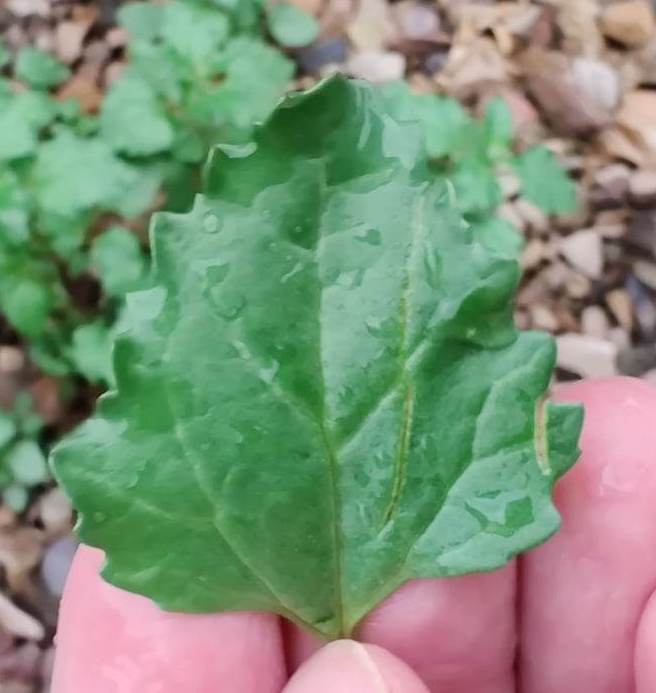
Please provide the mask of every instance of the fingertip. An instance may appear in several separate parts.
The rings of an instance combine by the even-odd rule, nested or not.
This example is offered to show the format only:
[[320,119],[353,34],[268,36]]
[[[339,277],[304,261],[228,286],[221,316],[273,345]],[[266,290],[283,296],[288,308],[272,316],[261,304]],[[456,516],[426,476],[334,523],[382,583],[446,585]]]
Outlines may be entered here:
[[635,653],[635,671],[636,693],[651,693],[656,690],[656,591],[649,600],[641,618],[637,633]]
[[427,688],[407,665],[382,648],[374,645],[365,645],[349,640],[340,640],[325,646],[298,670],[284,689],[284,693],[369,693],[429,693]]
[[598,408],[614,408],[618,400],[636,398],[647,406],[653,406],[656,401],[656,388],[645,380],[627,376],[617,376],[609,378],[589,379],[564,384],[557,387],[554,393],[554,400],[568,402],[578,402],[594,404]]
[[57,638],[57,653],[51,693],[114,693],[119,690],[129,693],[148,690],[169,693],[186,690],[196,693],[210,693],[217,690],[233,690],[242,693],[275,693],[281,689],[286,675],[278,620],[273,614],[253,613],[231,613],[195,615],[162,611],[148,599],[119,589],[103,581],[98,574],[104,555],[97,550],[82,546],[76,555],[62,599]]
[[[656,389],[644,381],[626,376],[577,382],[557,389],[556,400],[582,403],[585,409],[580,460],[556,486],[556,504],[563,518],[562,529],[550,542],[522,556],[522,646],[520,652],[521,689],[526,693],[633,690],[635,632],[643,608],[656,583],[656,525],[653,507],[656,494],[656,461],[652,450],[656,449]],[[643,691],[655,690],[648,685]]]

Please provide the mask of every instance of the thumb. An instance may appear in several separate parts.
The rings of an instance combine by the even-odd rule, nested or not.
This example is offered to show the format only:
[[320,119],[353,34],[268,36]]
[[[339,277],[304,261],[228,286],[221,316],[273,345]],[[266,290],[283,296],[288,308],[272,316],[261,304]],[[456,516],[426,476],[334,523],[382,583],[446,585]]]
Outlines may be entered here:
[[427,688],[407,665],[379,646],[362,644],[349,640],[340,640],[325,646],[298,669],[282,693],[372,693],[429,693]]

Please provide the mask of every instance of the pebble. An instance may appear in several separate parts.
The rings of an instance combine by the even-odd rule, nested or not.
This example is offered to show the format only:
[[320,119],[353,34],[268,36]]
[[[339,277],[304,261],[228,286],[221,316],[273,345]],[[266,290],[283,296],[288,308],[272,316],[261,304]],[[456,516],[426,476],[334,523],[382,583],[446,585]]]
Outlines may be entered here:
[[626,94],[623,99],[622,104],[616,116],[617,128],[633,145],[636,150],[635,154],[627,152],[625,157],[623,151],[616,152],[623,157],[640,165],[653,160],[656,156],[656,120],[653,115],[656,110],[656,92],[648,89],[637,89]]
[[569,333],[555,337],[558,351],[557,365],[582,377],[609,377],[616,373],[615,363],[617,355],[617,347],[610,341],[589,335]]
[[108,45],[113,49],[123,48],[129,42],[129,34],[123,27],[112,27],[105,35],[105,39]]
[[573,271],[567,278],[565,284],[565,290],[570,297],[576,299],[582,299],[589,295],[591,291],[591,283],[589,279],[583,275]]
[[654,263],[643,260],[637,260],[633,266],[633,271],[635,275],[643,284],[656,291],[656,264]]
[[10,346],[2,346],[0,349],[0,371],[7,373],[14,373],[20,371],[23,367],[25,363],[25,358],[22,350],[16,347]]
[[323,66],[343,63],[347,58],[348,51],[347,46],[344,40],[340,38],[336,38],[319,42],[311,45],[298,51],[296,55],[299,64],[303,70],[309,73],[315,73],[320,71]]
[[602,14],[601,21],[601,27],[605,36],[628,47],[640,47],[649,41],[655,29],[654,15],[651,5],[647,0],[625,0],[609,5]]
[[44,627],[39,621],[29,614],[23,611],[17,606],[4,594],[0,591],[0,623],[5,630],[18,637],[37,641],[42,639],[45,634]]
[[571,69],[573,80],[582,93],[601,108],[610,112],[618,106],[621,94],[619,75],[608,63],[586,57],[580,57],[573,60]]
[[595,305],[585,306],[581,314],[581,328],[585,334],[601,339],[607,338],[609,329],[609,321],[604,310],[599,306]]
[[546,282],[549,288],[554,291],[560,290],[565,284],[572,273],[571,269],[562,262],[557,261],[545,267],[545,268],[541,274]]
[[521,187],[521,182],[518,176],[512,170],[506,170],[504,171],[500,171],[497,176],[497,181],[501,189],[504,199],[508,200],[515,197],[520,193]]
[[651,344],[632,347],[628,347],[620,351],[618,356],[617,363],[620,372],[626,375],[639,376],[652,369],[656,368],[656,346]]
[[618,323],[629,332],[632,330],[634,322],[633,304],[630,296],[626,290],[621,289],[614,289],[608,292],[605,297],[608,306]]
[[527,228],[527,224],[524,218],[518,212],[514,204],[509,202],[504,202],[497,208],[497,216],[508,221],[521,231],[524,232]]
[[633,173],[629,180],[629,191],[631,202],[637,206],[653,206],[656,202],[656,170],[652,169],[642,169]]
[[[547,118],[556,129],[571,135],[581,135],[603,128],[611,122],[611,114],[605,106],[609,95],[615,91],[614,78],[612,84],[592,84],[589,67],[579,69],[578,75],[574,72],[572,63],[568,57],[560,52],[531,49],[524,56],[522,64],[527,80],[527,88]],[[608,72],[604,71],[605,79],[611,79]]]
[[397,35],[397,28],[390,15],[390,7],[385,0],[359,0],[356,13],[347,27],[347,33],[354,47],[358,50],[380,50],[394,41]]
[[539,208],[528,200],[521,198],[514,203],[514,207],[519,216],[523,219],[527,226],[531,228],[534,233],[543,233],[547,231],[549,227],[549,220],[547,215]]
[[620,207],[625,203],[627,193],[629,188],[630,170],[626,165],[617,163],[609,165],[602,168],[595,173],[593,180],[593,184],[590,191],[590,199],[593,205],[597,210],[608,209],[612,209]]
[[520,261],[522,268],[526,270],[536,267],[543,259],[545,255],[545,245],[543,241],[534,238],[529,241],[524,248]]
[[70,528],[73,511],[70,501],[60,488],[55,487],[42,496],[38,502],[38,508],[39,516],[47,533],[52,536],[64,533]]
[[656,254],[656,210],[651,209],[649,210],[637,210],[633,216],[628,228],[627,241],[641,250],[652,255]]
[[571,265],[588,277],[594,279],[600,278],[603,270],[603,251],[601,239],[595,229],[585,229],[574,233],[561,240],[559,247],[560,252]]
[[90,24],[81,22],[66,21],[58,24],[55,31],[55,45],[57,57],[63,62],[67,64],[73,63],[81,54],[84,39],[90,28]]
[[6,0],[7,9],[14,14],[20,17],[27,17],[31,15],[38,15],[44,17],[48,17],[51,10],[51,3],[47,0]]
[[440,27],[439,17],[433,9],[426,5],[420,4],[411,0],[400,0],[402,1],[392,6],[393,15],[403,35],[408,39],[415,40],[430,39],[439,31]]
[[656,338],[656,306],[648,289],[633,275],[629,275],[626,280],[625,287],[631,297],[635,313],[641,336],[644,340],[651,340]]
[[553,332],[559,329],[560,325],[558,318],[550,308],[543,304],[538,303],[529,307],[533,328]]
[[625,329],[619,326],[615,326],[610,329],[608,333],[608,340],[617,347],[618,352],[629,347],[631,342],[631,338]]
[[351,56],[347,63],[347,69],[353,76],[361,78],[373,83],[383,83],[401,79],[405,73],[406,60],[404,55],[398,52],[373,50],[366,50]]
[[41,575],[43,581],[50,593],[56,596],[61,596],[68,573],[75,553],[77,549],[77,543],[71,536],[66,536],[53,543],[46,549],[41,566]]

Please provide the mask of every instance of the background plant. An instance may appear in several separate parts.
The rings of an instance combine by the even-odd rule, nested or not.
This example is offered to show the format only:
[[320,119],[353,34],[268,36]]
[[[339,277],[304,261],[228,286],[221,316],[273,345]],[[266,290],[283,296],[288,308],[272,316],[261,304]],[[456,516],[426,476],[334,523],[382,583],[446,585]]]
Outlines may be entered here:
[[406,83],[400,82],[389,85],[383,91],[386,101],[392,112],[400,119],[415,121],[420,125],[433,171],[452,182],[456,203],[466,220],[473,226],[478,237],[489,246],[506,255],[517,256],[524,240],[512,223],[498,216],[497,211],[503,199],[499,178],[500,173],[511,170],[519,177],[520,194],[548,214],[560,214],[573,211],[576,206],[574,185],[550,151],[542,145],[534,146],[518,154],[513,150],[513,130],[512,117],[506,102],[500,98],[489,100],[482,118],[476,120],[457,100],[434,94],[414,94]]
[[[263,8],[259,2],[228,2],[216,3],[176,0],[163,5],[141,2],[125,5],[118,15],[131,37],[127,52],[130,64],[111,87],[98,114],[85,114],[76,100],[58,101],[50,91],[69,78],[69,70],[48,54],[27,46],[13,60],[2,50],[6,76],[0,84],[0,308],[11,325],[29,343],[31,356],[45,372],[60,376],[78,373],[90,380],[108,383],[112,377],[108,359],[114,323],[122,295],[145,282],[142,245],[149,212],[158,207],[176,210],[187,208],[199,185],[201,168],[210,146],[218,140],[240,141],[248,137],[253,122],[264,119],[286,88],[293,73],[292,62],[264,41]],[[85,274],[97,276],[104,292],[100,300],[84,307],[76,304],[69,286]],[[304,24],[305,38],[312,38],[307,17],[292,13],[286,25]],[[284,23],[278,19],[278,34],[284,39]]]

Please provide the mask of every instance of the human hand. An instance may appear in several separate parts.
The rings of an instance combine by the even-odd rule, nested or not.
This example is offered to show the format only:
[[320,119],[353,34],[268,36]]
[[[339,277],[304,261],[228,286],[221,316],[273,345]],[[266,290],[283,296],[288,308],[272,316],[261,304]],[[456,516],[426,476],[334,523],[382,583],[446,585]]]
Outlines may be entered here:
[[270,614],[236,613],[196,616],[161,612],[145,598],[123,592],[103,582],[97,574],[103,556],[98,551],[81,548],[74,564],[62,604],[52,693],[289,693],[509,693],[517,689],[525,693],[653,693],[656,689],[656,481],[656,390],[641,381],[621,378],[581,383],[561,388],[556,399],[584,402],[586,414],[580,463],[557,485],[556,500],[564,519],[562,531],[547,543],[497,572],[442,580],[418,580],[407,584],[369,616],[358,637],[372,646],[343,640],[318,650],[289,680],[286,674],[318,648],[315,642]]

